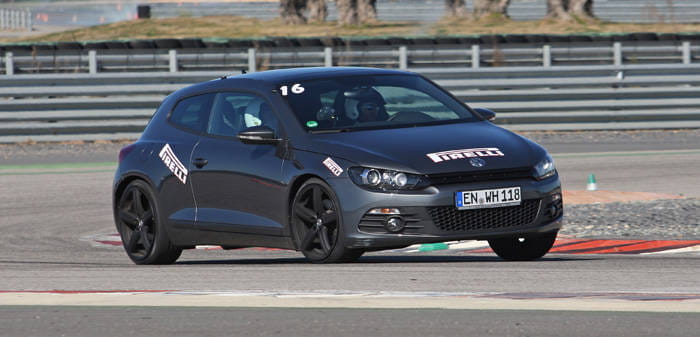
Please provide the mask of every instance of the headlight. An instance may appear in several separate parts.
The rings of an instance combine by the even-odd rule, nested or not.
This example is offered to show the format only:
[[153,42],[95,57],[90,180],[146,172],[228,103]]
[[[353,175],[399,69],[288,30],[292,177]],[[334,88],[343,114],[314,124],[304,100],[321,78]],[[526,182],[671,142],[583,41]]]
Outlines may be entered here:
[[542,180],[548,178],[554,175],[556,172],[555,166],[552,158],[547,154],[544,159],[537,163],[534,168],[535,172],[535,179]]
[[348,171],[351,179],[354,183],[362,187],[375,190],[404,190],[422,188],[426,183],[422,176],[389,170],[361,167],[351,167]]

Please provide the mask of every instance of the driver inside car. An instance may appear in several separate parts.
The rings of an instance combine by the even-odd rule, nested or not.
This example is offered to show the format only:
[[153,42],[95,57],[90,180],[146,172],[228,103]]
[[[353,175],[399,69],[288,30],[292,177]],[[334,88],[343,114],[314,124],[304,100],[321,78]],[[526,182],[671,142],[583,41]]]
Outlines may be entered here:
[[354,122],[364,123],[369,122],[384,121],[388,119],[388,115],[385,108],[386,103],[380,93],[373,88],[369,87],[360,87],[349,90],[344,93],[345,103],[344,101],[345,117]]

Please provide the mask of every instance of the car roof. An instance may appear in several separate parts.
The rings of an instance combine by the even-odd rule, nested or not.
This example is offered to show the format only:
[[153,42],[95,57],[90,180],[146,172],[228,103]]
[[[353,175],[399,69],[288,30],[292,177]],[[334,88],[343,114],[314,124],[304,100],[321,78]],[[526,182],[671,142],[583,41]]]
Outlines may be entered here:
[[230,79],[249,79],[263,81],[273,84],[277,84],[282,82],[313,79],[318,79],[342,76],[382,75],[416,75],[413,73],[395,70],[360,67],[308,67],[304,68],[293,68],[250,73],[228,77]]
[[403,71],[362,67],[308,67],[304,68],[294,68],[264,71],[231,76],[221,77],[221,78],[199,83],[180,89],[171,94],[172,97],[181,97],[199,93],[203,91],[222,88],[239,88],[244,87],[250,89],[254,87],[262,88],[264,87],[275,86],[281,83],[303,81],[313,79],[320,79],[347,76],[380,75],[408,75],[419,76],[414,73]]

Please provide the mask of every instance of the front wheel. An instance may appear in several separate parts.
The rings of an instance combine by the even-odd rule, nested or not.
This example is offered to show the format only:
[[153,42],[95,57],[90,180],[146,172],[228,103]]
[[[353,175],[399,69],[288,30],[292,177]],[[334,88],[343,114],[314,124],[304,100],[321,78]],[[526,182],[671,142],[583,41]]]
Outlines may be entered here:
[[515,261],[526,261],[538,259],[547,254],[554,244],[558,231],[552,232],[537,236],[503,238],[488,240],[489,245],[498,256],[506,260]]
[[181,255],[182,249],[175,246],[171,243],[160,221],[155,195],[147,183],[140,180],[135,180],[128,185],[120,196],[115,214],[117,227],[121,237],[125,251],[131,260],[137,264],[172,264]]
[[292,203],[290,221],[296,245],[309,261],[316,263],[328,263],[349,262],[357,259],[363,254],[364,250],[349,249],[344,246],[344,234],[339,204],[337,198],[330,187],[320,179],[312,178],[305,182],[297,192]]

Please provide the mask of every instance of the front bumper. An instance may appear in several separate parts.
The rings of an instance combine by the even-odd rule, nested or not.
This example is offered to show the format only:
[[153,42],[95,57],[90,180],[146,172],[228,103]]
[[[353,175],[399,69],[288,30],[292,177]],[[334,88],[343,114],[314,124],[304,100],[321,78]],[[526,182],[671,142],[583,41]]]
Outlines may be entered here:
[[[459,240],[482,240],[499,237],[536,235],[557,230],[561,227],[561,222],[563,213],[560,182],[557,175],[541,181],[524,179],[432,186],[424,190],[401,193],[387,193],[367,191],[357,186],[348,179],[332,179],[331,184],[340,200],[345,246],[349,248],[360,248],[369,250],[399,247],[420,243],[428,243]],[[454,194],[459,191],[511,187],[520,185],[523,203],[517,206],[471,210],[457,210],[454,204]],[[406,228],[399,233],[392,233],[383,228],[383,223],[389,216],[370,215],[366,213],[373,208],[399,208],[406,223]]]

